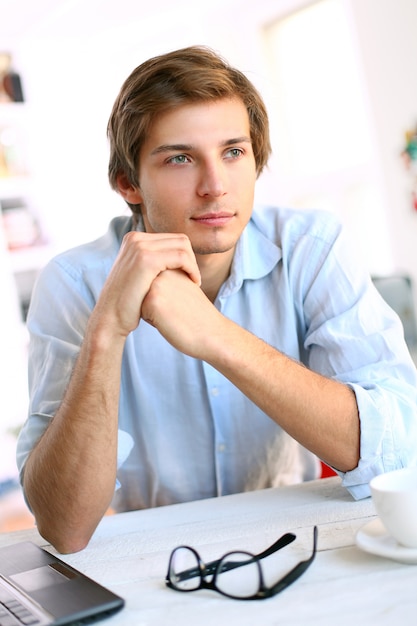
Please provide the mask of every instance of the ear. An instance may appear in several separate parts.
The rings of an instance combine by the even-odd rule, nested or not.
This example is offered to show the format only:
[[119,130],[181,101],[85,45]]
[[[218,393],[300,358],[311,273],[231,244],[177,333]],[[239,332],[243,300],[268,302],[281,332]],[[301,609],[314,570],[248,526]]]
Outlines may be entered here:
[[124,173],[119,173],[116,178],[117,182],[117,187],[118,191],[127,203],[132,204],[141,204],[143,200],[142,195],[139,189],[131,184],[127,177]]

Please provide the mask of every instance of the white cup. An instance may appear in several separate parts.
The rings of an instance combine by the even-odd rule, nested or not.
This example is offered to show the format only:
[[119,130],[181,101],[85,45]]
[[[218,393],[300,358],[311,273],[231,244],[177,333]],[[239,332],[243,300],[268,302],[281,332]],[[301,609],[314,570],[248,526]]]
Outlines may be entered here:
[[417,467],[412,467],[392,471],[374,477],[370,482],[371,492],[376,511],[388,532],[401,544],[410,548],[417,548]]

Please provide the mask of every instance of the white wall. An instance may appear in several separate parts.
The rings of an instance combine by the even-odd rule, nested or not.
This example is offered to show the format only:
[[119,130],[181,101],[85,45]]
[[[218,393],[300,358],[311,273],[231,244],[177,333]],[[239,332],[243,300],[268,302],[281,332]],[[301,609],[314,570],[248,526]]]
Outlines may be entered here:
[[359,48],[369,97],[369,102],[373,117],[375,140],[379,150],[381,173],[381,186],[384,192],[388,208],[387,217],[396,271],[410,272],[417,287],[417,211],[412,209],[410,191],[411,179],[399,157],[405,143],[404,135],[406,130],[417,125],[417,81],[415,77],[415,64],[417,57],[417,2],[413,0],[350,0],[353,18],[357,28]]

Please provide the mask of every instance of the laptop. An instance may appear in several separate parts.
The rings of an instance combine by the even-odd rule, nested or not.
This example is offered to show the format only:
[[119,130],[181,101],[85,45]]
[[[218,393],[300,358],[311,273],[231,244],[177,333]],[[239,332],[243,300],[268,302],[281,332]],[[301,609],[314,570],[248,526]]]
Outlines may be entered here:
[[124,607],[124,600],[48,552],[31,542],[21,542],[0,549],[0,626],[39,626],[69,624],[86,624],[108,616]]

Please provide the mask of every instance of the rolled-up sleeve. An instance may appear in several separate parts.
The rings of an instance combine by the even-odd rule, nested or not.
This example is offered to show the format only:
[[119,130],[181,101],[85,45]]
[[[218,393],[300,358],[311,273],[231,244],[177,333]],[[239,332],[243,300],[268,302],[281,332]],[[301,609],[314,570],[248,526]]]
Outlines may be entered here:
[[327,235],[309,254],[310,268],[305,274],[303,312],[306,330],[304,345],[308,353],[308,364],[312,369],[349,385],[356,395],[360,421],[360,458],[357,468],[341,475],[344,485],[356,499],[370,496],[369,482],[372,477],[381,473],[417,463],[417,372],[405,342],[402,325],[398,316],[384,301],[374,286],[367,272],[352,259],[352,251],[341,229],[333,225],[334,236]]

